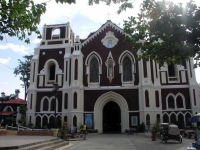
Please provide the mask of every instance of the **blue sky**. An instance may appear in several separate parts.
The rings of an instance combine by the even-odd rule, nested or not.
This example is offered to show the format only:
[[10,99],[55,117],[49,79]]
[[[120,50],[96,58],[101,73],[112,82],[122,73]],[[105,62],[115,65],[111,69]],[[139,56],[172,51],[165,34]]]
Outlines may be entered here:
[[[116,13],[118,9],[119,5],[111,4],[111,6],[107,6],[102,2],[98,5],[88,6],[88,0],[77,0],[76,4],[68,5],[70,4],[58,4],[54,2],[56,0],[52,0],[47,3],[47,9],[46,13],[42,16],[41,21],[38,27],[42,34],[42,28],[44,24],[60,24],[69,22],[75,35],[79,35],[81,39],[86,38],[90,33],[95,31],[103,24],[109,19],[110,20],[122,28],[123,28],[123,20],[127,20],[128,16],[136,16],[139,9],[139,5],[141,0],[135,0],[134,4],[134,8],[123,12],[119,15]],[[33,54],[34,50],[40,42],[40,38],[38,40],[34,34],[30,37],[31,41],[30,44],[27,44],[22,41],[20,41],[16,38],[7,36],[5,35],[4,41],[0,41],[0,68],[1,72],[0,77],[0,92],[4,92],[8,95],[15,93],[15,89],[20,89],[19,97],[23,99],[24,97],[24,90],[21,86],[22,82],[19,80],[19,76],[15,77],[13,73],[13,68],[18,67],[18,59],[23,60],[21,56]],[[197,82],[200,83],[200,69],[196,69]],[[41,3],[47,0],[35,0],[35,2]],[[196,2],[200,7],[200,1],[196,0]],[[173,0],[173,2],[180,2],[181,0]],[[182,0],[182,2],[185,2],[185,0]],[[110,14],[108,19],[108,13]]]

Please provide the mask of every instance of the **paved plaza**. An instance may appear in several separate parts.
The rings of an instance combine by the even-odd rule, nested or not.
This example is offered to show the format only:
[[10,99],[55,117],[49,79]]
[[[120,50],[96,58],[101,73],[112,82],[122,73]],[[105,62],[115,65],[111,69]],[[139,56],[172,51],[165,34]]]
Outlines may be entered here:
[[156,141],[152,141],[150,137],[143,134],[134,135],[122,134],[97,134],[95,135],[89,135],[87,140],[79,141],[71,141],[69,145],[65,147],[56,150],[187,150],[188,145],[195,141],[193,140],[195,139],[191,139],[183,138],[182,144],[177,141],[169,140],[168,143],[162,143],[158,138]]
[[[55,150],[187,150],[188,145],[192,144],[193,141],[194,143],[194,139],[191,139],[183,138],[183,143],[179,143],[178,141],[169,140],[168,143],[162,143],[158,138],[156,141],[152,141],[150,137],[151,136],[145,136],[147,135],[141,133],[137,135],[136,134],[132,135],[124,134],[92,134],[88,135],[88,139],[87,140],[83,140],[79,138],[79,140],[71,141],[69,141],[69,145],[66,146]],[[48,136],[0,136],[0,147],[7,146],[13,146],[26,144],[35,142],[48,140],[56,137]]]

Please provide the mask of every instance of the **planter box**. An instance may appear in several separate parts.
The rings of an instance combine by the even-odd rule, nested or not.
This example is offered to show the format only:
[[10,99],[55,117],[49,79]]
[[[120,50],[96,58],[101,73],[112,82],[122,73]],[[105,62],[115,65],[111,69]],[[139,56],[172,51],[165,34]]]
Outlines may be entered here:
[[38,136],[53,136],[53,132],[51,131],[18,131],[17,135],[32,135],[35,136],[33,135]]
[[8,135],[12,136],[16,136],[17,135],[17,131],[0,131],[0,136],[6,136],[4,135],[8,136],[6,135],[10,136]]

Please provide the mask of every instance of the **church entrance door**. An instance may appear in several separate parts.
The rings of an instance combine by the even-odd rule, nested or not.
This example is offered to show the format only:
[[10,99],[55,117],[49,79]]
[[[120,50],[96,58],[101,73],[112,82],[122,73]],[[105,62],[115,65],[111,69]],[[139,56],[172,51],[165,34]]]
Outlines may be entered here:
[[104,106],[103,111],[103,133],[121,133],[121,112],[120,108],[118,104],[112,101],[110,102],[109,102]]

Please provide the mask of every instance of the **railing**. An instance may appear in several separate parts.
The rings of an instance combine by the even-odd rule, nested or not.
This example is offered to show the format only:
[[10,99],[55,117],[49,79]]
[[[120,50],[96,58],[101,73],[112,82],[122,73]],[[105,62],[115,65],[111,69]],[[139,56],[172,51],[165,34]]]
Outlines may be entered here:
[[6,128],[4,129],[9,130],[7,129],[16,130],[17,132],[18,128],[19,127],[15,127],[6,125]]
[[21,131],[27,130],[32,131],[33,129],[26,127],[25,127],[18,125],[18,131],[23,130]]

